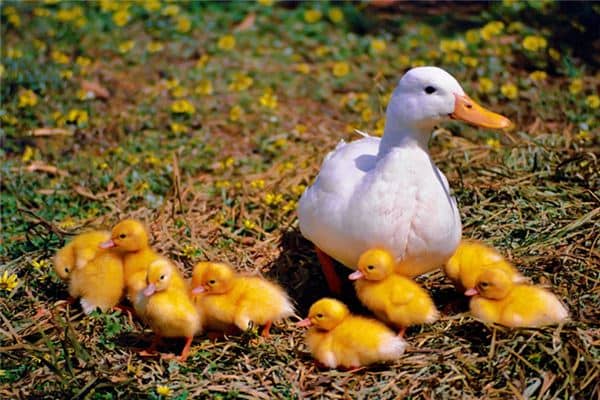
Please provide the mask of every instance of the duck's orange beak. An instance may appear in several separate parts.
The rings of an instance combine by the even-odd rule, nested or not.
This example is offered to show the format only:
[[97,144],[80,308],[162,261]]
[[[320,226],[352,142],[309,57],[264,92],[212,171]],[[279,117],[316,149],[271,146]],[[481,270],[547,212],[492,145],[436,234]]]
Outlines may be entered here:
[[312,323],[310,319],[308,318],[306,318],[296,323],[296,326],[299,327],[308,327],[312,326]]
[[192,291],[191,290],[192,294],[197,295],[205,292],[206,290],[207,289],[203,286],[200,286],[193,288]]
[[143,294],[147,297],[148,297],[154,294],[156,290],[156,286],[153,284],[148,284],[148,286],[143,290]]
[[466,290],[464,293],[465,296],[471,297],[479,294],[478,290],[476,288],[473,288]]
[[99,247],[103,249],[107,249],[111,248],[116,247],[116,244],[112,239],[101,243],[100,243]]
[[348,279],[353,280],[358,280],[364,278],[364,274],[360,271],[358,270],[352,273],[348,276]]
[[512,124],[509,119],[501,115],[486,109],[478,104],[465,94],[463,95],[454,94],[455,98],[455,104],[454,111],[450,114],[450,118],[467,122],[481,127],[495,129],[502,129],[510,127]]

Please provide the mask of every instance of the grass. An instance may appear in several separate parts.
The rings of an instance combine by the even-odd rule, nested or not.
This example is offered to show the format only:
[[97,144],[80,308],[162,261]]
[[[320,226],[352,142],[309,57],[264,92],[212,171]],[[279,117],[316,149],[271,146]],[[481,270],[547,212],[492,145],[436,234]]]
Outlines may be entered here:
[[[584,23],[575,12],[551,2],[501,3],[457,9],[404,4],[385,8],[360,3],[283,5],[198,3],[154,4],[2,2],[2,171],[0,272],[19,278],[15,288],[0,283],[0,397],[7,398],[266,398],[591,398],[599,393],[599,254],[598,71],[593,59],[574,52],[573,39],[537,22],[565,18]],[[298,231],[294,202],[316,174],[323,156],[341,139],[357,139],[354,128],[380,134],[387,98],[404,69],[419,64],[441,65],[457,77],[467,92],[483,104],[512,118],[516,128],[505,135],[451,122],[437,129],[430,143],[432,157],[448,178],[460,205],[465,235],[494,245],[536,283],[549,286],[569,307],[573,321],[561,327],[514,330],[482,324],[469,316],[466,305],[439,270],[420,278],[444,314],[438,323],[408,330],[409,351],[397,362],[352,373],[316,369],[292,321],[277,327],[271,340],[265,341],[252,332],[215,342],[198,336],[187,364],[138,357],[134,350],[149,343],[150,331],[119,313],[84,316],[79,309],[56,305],[68,294],[46,261],[73,234],[90,227],[109,227],[124,216],[143,219],[152,230],[154,247],[177,262],[188,275],[195,261],[226,260],[242,271],[260,272],[283,283],[304,315],[312,302],[328,293],[311,246]],[[343,298],[361,312],[349,285]],[[32,318],[41,307],[51,311],[39,320]],[[164,349],[176,351],[182,343],[173,342]],[[183,113],[172,103],[183,99]],[[332,8],[343,12],[341,22]],[[586,13],[599,13],[591,4]]]

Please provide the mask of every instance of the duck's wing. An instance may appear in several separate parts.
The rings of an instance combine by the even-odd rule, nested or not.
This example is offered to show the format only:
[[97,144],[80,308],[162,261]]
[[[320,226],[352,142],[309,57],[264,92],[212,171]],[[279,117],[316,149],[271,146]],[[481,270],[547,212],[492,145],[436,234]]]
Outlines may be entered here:
[[334,150],[325,157],[318,175],[314,183],[305,190],[299,202],[298,211],[300,230],[305,237],[315,243],[320,243],[324,240],[338,240],[339,230],[343,223],[341,210],[345,209],[349,200],[357,186],[366,174],[376,166],[376,158],[379,148],[380,138],[368,136],[352,142],[340,141]]

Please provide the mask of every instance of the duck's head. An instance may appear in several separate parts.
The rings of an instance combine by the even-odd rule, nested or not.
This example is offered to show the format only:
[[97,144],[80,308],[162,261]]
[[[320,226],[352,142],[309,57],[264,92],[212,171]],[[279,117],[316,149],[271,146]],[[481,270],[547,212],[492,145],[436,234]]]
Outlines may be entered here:
[[398,124],[398,128],[391,126],[392,130],[410,129],[423,131],[429,134],[435,125],[449,118],[464,121],[484,128],[501,129],[511,126],[510,120],[503,116],[492,112],[479,105],[467,96],[455,78],[443,69],[431,66],[412,68],[402,77],[392,95],[387,110],[387,124]]
[[393,256],[389,251],[382,249],[369,249],[360,256],[357,266],[357,270],[347,277],[351,280],[356,280],[363,279],[374,281],[382,280],[392,274],[394,270],[395,261]]
[[506,272],[497,268],[491,268],[484,271],[478,278],[476,282],[475,288],[469,289],[465,292],[465,296],[470,296],[479,295],[488,299],[499,300],[505,298],[508,294],[513,286],[513,282]]
[[307,318],[295,324],[299,327],[305,327],[314,326],[318,329],[328,331],[333,329],[339,325],[350,313],[346,305],[343,303],[337,300],[329,298],[324,298],[312,304]]
[[192,294],[197,295],[202,293],[213,294],[220,294],[225,293],[230,290],[235,274],[234,270],[228,265],[223,263],[201,262],[194,267],[192,275]]
[[148,234],[146,229],[142,223],[136,220],[130,219],[125,219],[113,227],[111,234],[111,239],[100,244],[100,247],[105,249],[114,248],[117,250],[125,252],[133,252],[138,251],[148,246]]
[[165,290],[169,286],[173,272],[173,267],[166,259],[159,259],[154,261],[148,266],[147,275],[147,285],[143,292],[143,293],[147,298],[157,292]]

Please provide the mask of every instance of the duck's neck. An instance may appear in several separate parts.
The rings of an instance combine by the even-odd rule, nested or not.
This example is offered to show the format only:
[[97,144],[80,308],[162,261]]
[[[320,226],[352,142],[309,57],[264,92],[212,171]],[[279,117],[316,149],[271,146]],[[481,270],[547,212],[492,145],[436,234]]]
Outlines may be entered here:
[[418,148],[425,152],[428,152],[428,143],[431,130],[434,128],[428,124],[426,126],[416,125],[407,125],[389,118],[388,117],[384,130],[384,134],[381,140],[377,158],[380,159],[386,155],[392,150],[396,148]]

